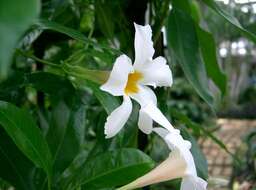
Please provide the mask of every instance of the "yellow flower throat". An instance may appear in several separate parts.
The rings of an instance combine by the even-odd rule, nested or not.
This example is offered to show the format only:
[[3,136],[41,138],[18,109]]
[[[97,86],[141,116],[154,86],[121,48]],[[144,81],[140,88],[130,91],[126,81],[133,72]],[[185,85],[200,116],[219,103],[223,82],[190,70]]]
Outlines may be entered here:
[[126,94],[137,93],[139,91],[138,84],[137,86],[139,79],[140,81],[143,77],[141,73],[136,71],[134,73],[130,73],[128,76],[128,80],[125,88],[125,92]]

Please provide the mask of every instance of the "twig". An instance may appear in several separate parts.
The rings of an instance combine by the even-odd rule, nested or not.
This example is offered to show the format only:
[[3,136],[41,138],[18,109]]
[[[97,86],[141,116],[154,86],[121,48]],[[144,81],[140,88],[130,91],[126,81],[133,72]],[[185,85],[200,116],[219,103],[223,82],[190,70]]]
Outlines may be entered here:
[[25,57],[27,57],[39,62],[49,66],[54,67],[61,68],[61,65],[55,64],[51,62],[41,59],[33,55],[23,51],[19,49],[16,49],[16,52]]

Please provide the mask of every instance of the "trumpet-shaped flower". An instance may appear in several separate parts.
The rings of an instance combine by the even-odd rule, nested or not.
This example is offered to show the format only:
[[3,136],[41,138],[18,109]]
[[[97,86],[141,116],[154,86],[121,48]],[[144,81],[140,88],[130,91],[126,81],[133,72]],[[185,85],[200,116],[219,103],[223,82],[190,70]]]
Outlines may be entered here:
[[[150,106],[155,108],[150,109],[159,112],[156,106],[157,102],[156,94],[147,86],[159,87],[164,86],[172,86],[172,74],[170,69],[166,62],[165,58],[161,57],[153,58],[154,51],[152,39],[152,32],[149,25],[143,26],[135,24],[135,40],[134,44],[135,48],[135,61],[133,65],[129,57],[122,55],[117,58],[113,66],[113,68],[106,83],[101,86],[101,90],[105,91],[115,96],[123,96],[123,103],[109,115],[105,124],[105,130],[106,138],[111,138],[119,132],[127,121],[132,111],[132,105],[131,98],[138,102],[142,108],[146,107],[150,102]],[[153,121],[151,116],[142,109],[139,112],[138,126],[144,133],[148,134],[152,132],[152,125]],[[168,126],[170,131],[173,126]],[[162,114],[160,118],[165,118]]]
[[193,157],[189,149],[191,148],[191,143],[183,139],[181,135],[176,133],[171,133],[167,130],[162,128],[154,128],[153,130],[164,139],[168,146],[172,151],[167,159],[160,164],[158,166],[148,173],[132,182],[131,183],[120,188],[117,190],[129,190],[142,187],[153,184],[170,180],[178,178],[182,178],[181,186],[181,190],[206,190],[207,182],[197,176],[196,168]]

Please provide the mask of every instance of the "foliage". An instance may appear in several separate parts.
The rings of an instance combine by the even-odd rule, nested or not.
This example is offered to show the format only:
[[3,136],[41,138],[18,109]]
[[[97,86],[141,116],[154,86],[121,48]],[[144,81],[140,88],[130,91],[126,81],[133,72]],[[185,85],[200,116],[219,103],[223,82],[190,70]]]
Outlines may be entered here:
[[[251,40],[255,42],[255,35],[243,28],[237,20],[222,10],[216,2],[212,0],[193,1],[185,0],[160,1],[156,0],[144,1],[65,0],[61,1],[53,0],[26,0],[26,2],[15,0],[10,0],[6,2],[0,2],[0,123],[0,187],[12,186],[16,189],[36,190],[53,189],[111,189],[125,184],[142,175],[154,167],[155,163],[149,155],[155,158],[162,158],[164,153],[156,149],[166,146],[153,135],[147,136],[138,131],[137,123],[138,105],[123,130],[112,139],[105,139],[103,127],[106,119],[106,115],[110,113],[120,104],[120,100],[100,90],[99,86],[107,80],[115,58],[123,52],[133,57],[133,22],[144,24],[146,14],[148,22],[153,27],[153,38],[156,51],[156,55],[170,57],[169,65],[173,70],[175,84],[171,90],[164,90],[156,89],[159,107],[168,118],[172,118],[182,130],[182,135],[193,144],[192,152],[196,163],[198,174],[205,179],[208,177],[206,160],[191,132],[197,136],[206,135],[227,151],[225,145],[205,128],[193,121],[202,122],[211,114],[218,109],[219,99],[209,88],[209,82],[213,83],[223,98],[227,92],[227,83],[226,76],[219,67],[214,38],[212,33],[208,31],[207,26],[201,24],[204,19],[201,5],[211,9],[224,18]],[[168,49],[164,50],[163,36],[161,30],[164,26],[166,30],[167,43]],[[177,180],[174,186],[180,186]],[[39,6],[42,10],[39,16]]]

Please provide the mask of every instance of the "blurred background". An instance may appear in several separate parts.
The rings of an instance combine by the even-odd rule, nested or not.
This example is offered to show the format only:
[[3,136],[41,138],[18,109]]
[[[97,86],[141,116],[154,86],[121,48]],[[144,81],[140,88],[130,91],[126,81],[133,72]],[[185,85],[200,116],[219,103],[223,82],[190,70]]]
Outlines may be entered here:
[[[213,33],[217,42],[219,62],[224,70],[228,77],[228,95],[225,100],[225,104],[218,112],[218,117],[215,121],[216,127],[219,128],[215,132],[236,155],[240,157],[242,161],[242,165],[236,164],[232,159],[217,148],[208,141],[202,140],[200,143],[206,155],[208,162],[210,175],[217,177],[224,177],[230,183],[232,183],[232,189],[256,189],[255,179],[256,153],[255,154],[256,138],[255,134],[256,128],[255,118],[256,110],[256,104],[255,88],[256,81],[255,44],[249,41],[242,36],[225,23],[218,17],[210,12],[208,12],[207,17],[212,25],[213,26],[208,26]],[[252,0],[222,0],[224,1],[219,1],[220,5],[239,20],[245,27],[254,32],[255,32],[255,23],[256,1]]]
[[[208,139],[200,138],[199,143],[208,161],[208,168],[209,174],[216,185],[209,189],[256,189],[256,180],[255,176],[256,160],[256,107],[256,59],[255,44],[245,38],[232,26],[211,11],[203,9],[203,14],[207,22],[210,31],[213,33],[218,51],[218,59],[224,72],[226,73],[228,82],[228,92],[224,100],[217,111],[217,117],[212,117],[206,110],[205,115],[201,114],[203,106],[197,106],[201,104],[195,104],[190,101],[186,102],[186,98],[175,105],[182,107],[191,114],[190,116],[207,127],[210,127],[213,132],[224,142],[229,150],[239,157],[242,161],[241,165],[235,163],[232,157],[215,144]],[[255,33],[256,5],[256,0],[218,0],[219,5],[228,12],[239,20],[241,24],[250,30]],[[176,89],[184,88],[185,81],[183,84],[177,85]],[[187,88],[188,95],[191,94]]]

